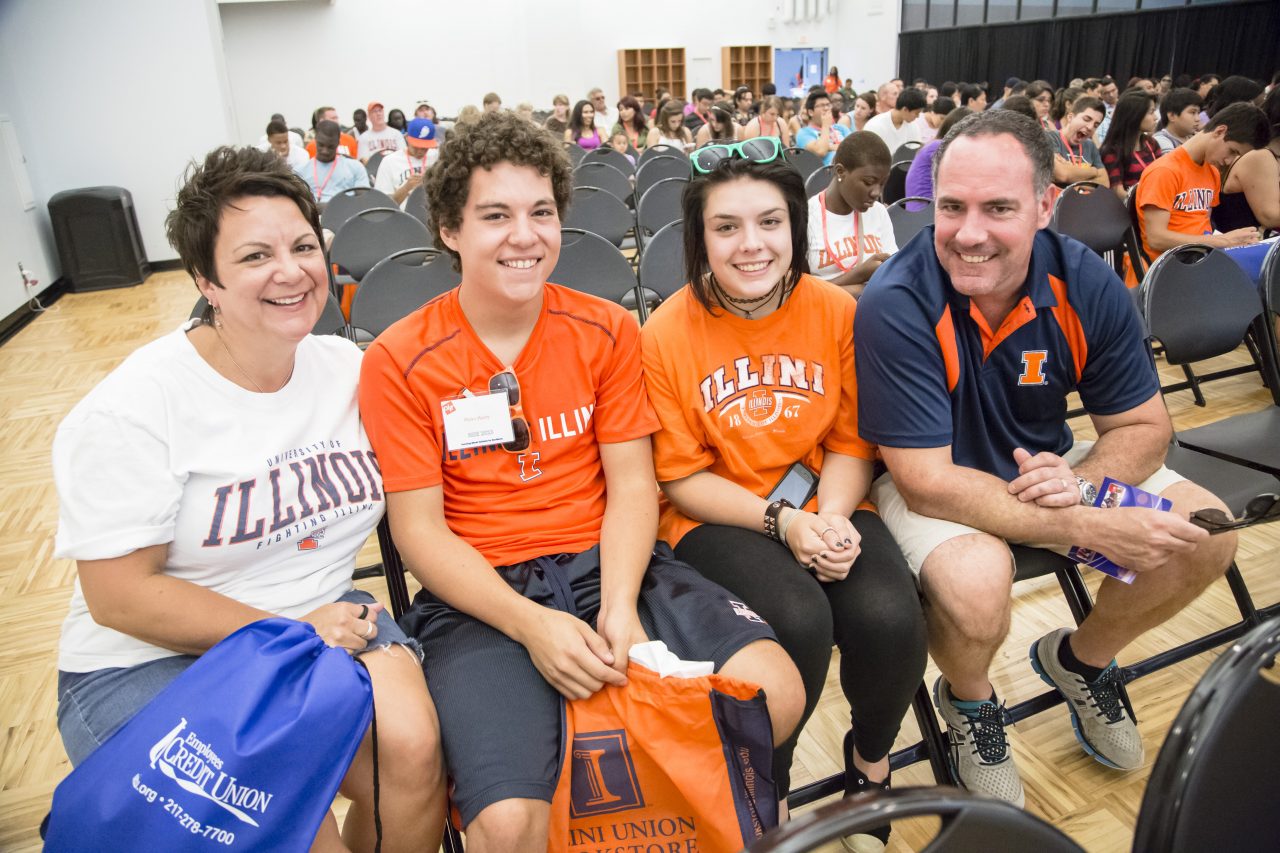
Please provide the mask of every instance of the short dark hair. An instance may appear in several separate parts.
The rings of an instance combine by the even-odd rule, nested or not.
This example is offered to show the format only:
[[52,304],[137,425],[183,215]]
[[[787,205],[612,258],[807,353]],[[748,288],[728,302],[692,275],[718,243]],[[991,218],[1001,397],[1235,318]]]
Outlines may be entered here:
[[1208,93],[1206,111],[1211,117],[1221,110],[1235,103],[1250,103],[1263,93],[1263,86],[1256,81],[1246,77],[1235,75],[1222,80]]
[[1227,130],[1224,138],[1228,141],[1248,144],[1255,149],[1267,146],[1271,137],[1271,129],[1266,114],[1259,108],[1250,103],[1234,103],[1217,112],[1209,121],[1203,130],[1210,133],[1216,127],[1225,125]]
[[983,90],[975,84],[962,84],[958,86],[959,102],[961,106],[967,106],[969,102],[982,96]]
[[945,116],[950,114],[956,107],[954,100],[949,97],[940,96],[934,99],[933,104],[929,106],[929,111],[935,114],[939,114]]
[[900,110],[910,111],[917,110],[923,110],[926,105],[926,97],[924,93],[913,87],[909,87],[904,89],[898,96],[896,102],[896,108]]
[[889,167],[891,163],[891,152],[883,139],[873,132],[867,131],[852,132],[842,140],[837,149],[833,162],[842,166],[848,172],[867,165]]
[[684,228],[685,272],[693,295],[704,308],[714,314],[717,308],[726,308],[711,284],[711,272],[707,256],[704,219],[706,199],[713,188],[743,178],[768,182],[777,187],[787,203],[793,251],[791,263],[785,275],[782,288],[784,295],[795,287],[801,275],[809,272],[806,247],[808,202],[803,181],[798,171],[778,160],[765,165],[738,158],[730,158],[720,162],[712,172],[687,184],[681,197]]
[[809,93],[805,100],[805,111],[811,113],[819,100],[830,100],[828,93],[824,90],[820,89]]
[[1195,90],[1188,88],[1175,88],[1166,94],[1160,104],[1161,122],[1165,127],[1172,118],[1192,106],[1203,107],[1203,100]]
[[456,126],[449,142],[440,148],[439,161],[428,169],[423,181],[431,217],[430,227],[436,246],[452,255],[455,270],[461,271],[461,257],[440,238],[440,227],[455,230],[461,226],[463,210],[467,202],[472,174],[478,169],[490,169],[502,162],[534,168],[539,174],[550,179],[554,199],[559,217],[564,220],[572,194],[572,167],[562,142],[544,130],[513,113],[499,112],[484,114],[474,122]]
[[1073,114],[1078,114],[1086,110],[1092,110],[1100,113],[1105,116],[1106,112],[1103,102],[1098,98],[1086,95],[1078,98],[1074,101],[1068,113]]
[[712,90],[701,87],[693,89],[691,96],[694,102],[705,99],[712,99],[713,95]]
[[322,120],[317,123],[315,130],[315,134],[317,138],[324,136],[330,138],[335,142],[340,141],[341,131],[340,127],[336,122],[329,120]]
[[956,94],[958,88],[956,83],[951,81],[944,81],[938,88],[938,93],[940,97],[950,97]]
[[288,133],[290,131],[284,121],[272,119],[266,127],[266,135],[269,136]]
[[[184,268],[193,278],[201,276],[221,288],[215,262],[215,249],[224,209],[243,197],[283,197],[293,202],[311,226],[319,245],[323,245],[318,207],[309,185],[272,151],[261,151],[255,147],[221,146],[209,152],[202,163],[190,162],[176,195],[174,208],[165,219],[166,235],[171,245],[178,253]],[[212,306],[202,316],[202,321],[212,322]]]
[[1004,99],[1001,105],[1001,109],[1016,112],[1038,121],[1038,114],[1030,98],[1022,94],[1017,95],[1012,95]]
[[1013,136],[1022,147],[1033,167],[1033,190],[1036,197],[1041,197],[1051,184],[1054,158],[1054,152],[1047,135],[1037,120],[1009,110],[1001,109],[975,113],[958,122],[944,138],[935,155],[933,167],[933,181],[936,188],[942,164],[951,144],[957,139],[964,137],[993,136],[1005,134]]
[[761,94],[765,96],[770,95],[776,95],[777,91],[776,85],[772,82],[767,82],[761,85]]

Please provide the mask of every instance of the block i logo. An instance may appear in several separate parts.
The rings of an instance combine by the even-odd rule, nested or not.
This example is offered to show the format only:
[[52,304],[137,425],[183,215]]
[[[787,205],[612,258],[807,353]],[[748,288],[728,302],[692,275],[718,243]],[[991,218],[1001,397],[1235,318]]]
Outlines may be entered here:
[[577,818],[618,812],[644,807],[644,801],[624,730],[576,734],[571,746],[570,808],[572,817]]

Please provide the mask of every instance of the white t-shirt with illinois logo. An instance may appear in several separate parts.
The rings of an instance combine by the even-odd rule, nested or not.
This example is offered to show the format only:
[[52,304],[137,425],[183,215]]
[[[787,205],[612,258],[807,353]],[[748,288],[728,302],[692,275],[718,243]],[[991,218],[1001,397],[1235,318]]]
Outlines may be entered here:
[[[164,573],[280,616],[298,618],[350,590],[356,554],[385,511],[380,471],[358,416],[356,393],[362,353],[352,343],[335,336],[308,336],[298,345],[294,373],[284,388],[268,395],[246,391],[217,373],[195,350],[183,328],[138,349],[81,401],[59,426],[53,445],[53,467],[60,505],[55,557],[77,560],[107,560],[153,545],[169,546]],[[59,668],[72,673],[127,666],[179,654],[97,624],[89,613],[78,579],[60,641]]]
[[[705,470],[729,480],[761,497],[768,495],[795,461],[819,474],[828,451],[872,461],[875,450],[858,436],[852,328],[857,304],[846,291],[812,276],[803,276],[781,308],[762,318],[749,320],[720,310],[707,311],[686,286],[662,304],[641,329],[642,356],[646,389],[663,427],[653,437],[655,468],[659,482],[677,480]],[[672,545],[699,523],[663,500],[658,536]]]
[[876,201],[866,213],[853,212],[844,216],[833,213],[825,207],[825,191],[809,199],[808,220],[808,258],[811,273],[826,280],[835,279],[871,255],[880,252],[891,254],[898,252],[892,224],[886,206]]

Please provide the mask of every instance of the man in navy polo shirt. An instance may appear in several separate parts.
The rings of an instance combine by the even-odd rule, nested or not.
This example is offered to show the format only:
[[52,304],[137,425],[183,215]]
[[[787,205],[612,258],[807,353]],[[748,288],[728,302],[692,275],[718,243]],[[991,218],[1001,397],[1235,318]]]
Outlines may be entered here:
[[[1119,278],[1087,247],[1043,230],[1051,217],[1052,147],[1033,119],[1008,111],[990,111],[969,117],[952,130],[935,159],[936,221],[881,267],[861,298],[855,323],[860,434],[880,446],[888,471],[873,485],[872,496],[919,578],[926,598],[931,652],[942,673],[934,695],[948,726],[958,781],[976,791],[1022,804],[1023,789],[1005,738],[1002,708],[988,679],[989,665],[1009,629],[1013,562],[1006,541],[1040,545],[1062,553],[1079,544],[1139,573],[1132,586],[1107,578],[1091,615],[1077,630],[1058,629],[1032,645],[1032,666],[1066,697],[1078,738],[1089,753],[1108,766],[1131,770],[1143,765],[1143,745],[1122,696],[1115,655],[1134,639],[1177,613],[1228,567],[1237,543],[1231,534],[1212,536],[1187,520],[1190,511],[1223,505],[1216,497],[1161,465],[1172,433],[1136,313]],[[1162,495],[1174,503],[1170,512],[1139,508],[1100,509],[1089,505],[1106,475]],[[1065,420],[1066,395],[1077,389],[1099,435],[1097,443],[1075,442]]]

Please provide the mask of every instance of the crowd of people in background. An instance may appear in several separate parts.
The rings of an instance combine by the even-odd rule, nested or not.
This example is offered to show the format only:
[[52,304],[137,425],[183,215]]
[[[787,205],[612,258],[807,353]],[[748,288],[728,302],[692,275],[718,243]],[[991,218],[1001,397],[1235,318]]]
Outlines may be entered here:
[[[868,131],[880,137],[893,155],[905,145],[923,145],[930,156],[914,161],[908,179],[910,196],[932,198],[932,156],[950,118],[996,108],[1019,112],[1039,121],[1055,150],[1054,183],[1060,187],[1086,180],[1109,187],[1122,199],[1137,186],[1148,166],[1177,150],[1232,104],[1249,104],[1261,110],[1268,130],[1249,147],[1264,149],[1222,162],[1211,222],[1230,225],[1222,231],[1280,228],[1280,105],[1275,76],[1267,86],[1248,77],[1212,74],[1130,78],[1123,88],[1110,76],[1076,78],[1059,87],[1046,80],[1007,79],[998,93],[986,83],[889,80],[872,90],[858,92],[835,69],[801,97],[779,96],[773,83],[724,89],[694,88],[685,101],[666,89],[626,94],[614,104],[599,86],[574,102],[568,94],[555,94],[547,111],[522,101],[510,111],[584,151],[611,147],[635,163],[646,148],[665,144],[689,153],[709,143],[775,136],[784,148],[804,148],[830,166],[842,141],[853,132]],[[289,128],[282,115],[273,115],[258,147],[274,149],[311,184],[321,204],[352,186],[373,186],[403,203],[454,128],[505,108],[500,94],[488,92],[479,106],[465,105],[451,118],[441,118],[427,100],[416,103],[412,118],[375,100],[354,111],[346,126],[333,106],[322,106],[313,112],[309,129]],[[384,164],[377,180],[337,157],[366,162],[379,153]]]

